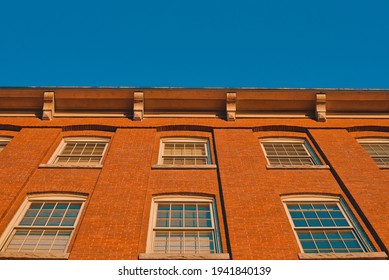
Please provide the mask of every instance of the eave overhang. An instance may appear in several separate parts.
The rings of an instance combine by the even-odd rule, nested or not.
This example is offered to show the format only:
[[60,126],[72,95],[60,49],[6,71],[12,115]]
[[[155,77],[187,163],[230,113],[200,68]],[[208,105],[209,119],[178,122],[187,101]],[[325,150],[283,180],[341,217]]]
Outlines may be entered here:
[[6,88],[2,87],[0,91],[0,116],[13,117],[11,116],[36,117],[48,120],[55,118],[88,117],[124,117],[139,120],[146,118],[182,117],[201,118],[222,118],[230,121],[246,118],[313,118],[319,121],[325,121],[330,118],[375,118],[384,119],[389,118],[389,90],[385,89],[276,89],[254,88],[142,88],[120,87],[34,87]]

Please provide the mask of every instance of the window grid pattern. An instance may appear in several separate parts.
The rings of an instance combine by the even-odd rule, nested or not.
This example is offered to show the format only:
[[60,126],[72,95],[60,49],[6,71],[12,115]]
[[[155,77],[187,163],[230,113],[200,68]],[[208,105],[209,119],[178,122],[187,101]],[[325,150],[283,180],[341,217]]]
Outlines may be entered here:
[[104,152],[106,148],[107,144],[106,142],[93,141],[66,141],[65,145],[61,151],[58,155],[54,163],[54,164],[67,165],[97,165],[101,162]]
[[212,208],[210,203],[158,203],[156,222],[154,229],[154,240],[153,251],[156,253],[182,253],[180,254],[191,253],[195,254],[202,253],[206,253],[211,254],[216,253],[213,218],[212,213]]
[[369,143],[365,142],[367,143],[361,143],[361,145],[376,163],[377,165],[382,166],[389,166],[389,142],[385,143],[386,142],[378,143]]
[[337,203],[319,203],[288,203],[287,207],[301,245],[305,253],[348,253],[365,252],[364,247],[356,235],[354,230],[348,221]]
[[274,165],[290,165],[294,166],[305,165],[316,165],[311,155],[306,148],[305,143],[279,142],[262,142],[262,144],[269,162],[269,164]]
[[33,202],[18,225],[14,229],[8,243],[5,247],[5,252],[64,252],[66,249],[73,231],[79,213],[83,202]]
[[163,164],[172,165],[204,165],[208,164],[208,158],[207,143],[201,142],[169,142],[164,143],[162,156]]

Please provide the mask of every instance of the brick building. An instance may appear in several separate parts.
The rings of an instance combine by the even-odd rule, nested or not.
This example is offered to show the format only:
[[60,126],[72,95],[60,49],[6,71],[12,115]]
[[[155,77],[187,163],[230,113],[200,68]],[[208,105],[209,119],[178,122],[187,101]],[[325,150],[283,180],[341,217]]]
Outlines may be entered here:
[[0,88],[0,259],[304,259],[387,259],[389,243],[389,90],[315,89],[239,89],[131,88]]

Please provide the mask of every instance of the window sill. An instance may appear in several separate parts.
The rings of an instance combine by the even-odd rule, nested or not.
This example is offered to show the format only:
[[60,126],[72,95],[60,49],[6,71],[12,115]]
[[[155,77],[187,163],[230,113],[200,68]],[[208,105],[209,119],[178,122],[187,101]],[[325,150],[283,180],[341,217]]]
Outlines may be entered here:
[[229,260],[231,256],[227,253],[209,254],[171,254],[151,253],[142,253],[138,256],[139,260]]
[[389,169],[389,166],[378,165],[378,168],[381,169]]
[[367,252],[365,253],[321,253],[315,254],[299,253],[298,256],[300,260],[342,260],[340,259],[349,260],[385,260],[389,259],[385,252]]
[[269,169],[289,169],[293,170],[298,169],[315,169],[324,170],[328,170],[331,168],[327,165],[303,165],[299,166],[287,165],[266,165],[266,168]]
[[4,252],[0,252],[0,259],[17,259],[21,260],[26,259],[30,259],[49,260],[51,259],[56,260],[66,260],[68,259],[70,254],[68,253],[18,253]]
[[102,169],[103,166],[101,165],[67,165],[49,164],[41,164],[40,163],[39,168],[65,168],[82,169]]
[[217,166],[213,164],[203,165],[168,165],[158,164],[154,164],[153,166],[152,164],[152,169],[217,169]]

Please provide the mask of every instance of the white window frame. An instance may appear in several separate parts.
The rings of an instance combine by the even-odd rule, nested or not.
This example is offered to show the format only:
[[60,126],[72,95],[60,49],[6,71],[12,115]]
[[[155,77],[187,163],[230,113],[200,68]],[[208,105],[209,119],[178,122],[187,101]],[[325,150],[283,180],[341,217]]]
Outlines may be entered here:
[[[32,203],[41,202],[77,202],[81,203],[81,206],[73,226],[56,226],[52,227],[48,226],[32,226],[28,227],[38,230],[44,230],[54,228],[57,230],[71,230],[70,236],[63,253],[66,253],[71,242],[79,221],[82,214],[86,199],[86,196],[78,195],[62,194],[36,194],[32,195],[29,195],[23,202],[3,233],[0,238],[0,253],[7,253],[6,250],[8,245],[17,229],[23,229],[23,226],[19,226],[19,224],[25,216],[26,213]],[[22,251],[18,253],[10,252],[8,254],[30,253],[36,255],[45,255],[51,253],[45,252],[24,252]]]
[[[154,252],[154,245],[155,233],[159,231],[169,231],[171,232],[176,230],[183,231],[213,231],[215,251],[214,255],[222,253],[222,249],[221,244],[216,207],[214,199],[210,197],[194,196],[183,196],[177,195],[175,196],[162,196],[154,197],[151,205],[149,226],[147,244],[146,248],[146,252],[150,254],[166,255],[185,255],[186,253],[161,253]],[[207,203],[210,205],[212,228],[208,227],[204,228],[194,227],[181,227],[177,228],[167,227],[156,227],[158,208],[158,204],[162,203]],[[197,255],[201,255],[203,253],[187,253],[187,254]]]
[[12,137],[5,137],[1,136],[0,139],[0,144],[5,144],[4,148],[0,150],[0,152],[5,148],[12,139]]
[[[347,213],[341,203],[341,198],[336,196],[310,195],[298,195],[294,196],[287,196],[282,199],[283,205],[289,221],[292,228],[300,250],[304,254],[310,254],[308,255],[321,254],[319,253],[305,253],[298,235],[298,231],[320,230],[324,231],[329,230],[351,230],[356,238],[357,242],[360,244],[363,251],[362,253],[372,252],[374,249],[359,224],[357,225],[352,221]],[[326,226],[314,227],[297,227],[295,226],[289,210],[287,206],[291,203],[322,203],[324,204],[329,203],[336,204],[340,210],[348,224],[348,226],[332,226],[324,227]],[[343,253],[332,252],[331,254],[341,254]],[[364,239],[361,235],[365,235]],[[348,254],[354,254],[352,253],[345,253]],[[347,205],[344,206],[348,207]]]
[[[389,138],[362,138],[357,140],[359,144],[389,144]],[[375,158],[388,158],[389,160],[389,154],[387,157],[386,155],[382,156],[375,156],[368,154],[368,152],[364,149],[362,145],[361,145],[362,147],[366,152],[373,160],[377,165],[378,167],[383,168],[389,168],[389,165],[381,165],[377,163],[374,159]]]
[[[174,138],[161,138],[160,145],[158,161],[158,165],[175,166],[185,167],[186,166],[194,166],[199,167],[203,166],[212,165],[212,159],[210,150],[210,146],[209,139],[205,138],[201,138],[181,137],[176,137]],[[204,144],[206,148],[205,149],[206,154],[207,155],[203,156],[206,160],[206,164],[204,165],[172,165],[164,164],[162,159],[166,156],[163,155],[165,146],[165,144],[169,144],[170,143],[200,143]],[[202,157],[200,156],[192,156],[188,155],[190,156],[181,156],[184,157],[191,157],[195,158],[196,157]],[[175,156],[171,156],[172,158]]]
[[[110,138],[100,137],[66,137],[64,138],[63,138],[60,144],[49,161],[49,165],[60,166],[68,166],[70,167],[75,166],[79,167],[98,166],[102,166],[102,162],[104,158],[109,145]],[[96,142],[105,143],[105,147],[101,155],[101,158],[98,164],[89,164],[89,165],[73,163],[74,164],[68,164],[56,163],[58,157],[60,157],[62,152],[65,148],[67,144],[67,143],[71,143],[74,142]],[[86,156],[84,157],[88,157],[90,156]]]
[[[260,138],[259,140],[267,161],[268,166],[286,166],[301,167],[310,166],[310,167],[323,165],[322,164],[322,163],[307,140],[306,139],[294,138],[288,138],[282,137],[284,138],[278,137],[280,138]],[[269,156],[264,146],[263,143],[295,143],[302,144],[303,148],[307,152],[308,156],[304,157],[300,156]],[[313,165],[295,165],[289,164],[291,165],[277,164],[271,164],[268,157],[273,158],[271,157],[278,158],[308,158],[312,161]]]

